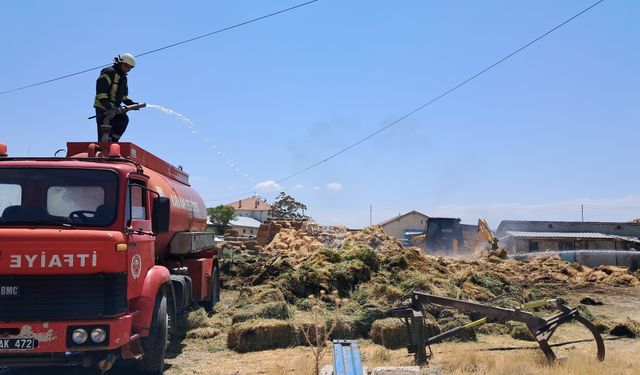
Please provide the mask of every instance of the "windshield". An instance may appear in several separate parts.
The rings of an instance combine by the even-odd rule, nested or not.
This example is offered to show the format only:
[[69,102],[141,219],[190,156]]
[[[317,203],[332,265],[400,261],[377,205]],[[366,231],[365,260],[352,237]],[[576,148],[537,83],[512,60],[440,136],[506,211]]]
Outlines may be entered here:
[[115,221],[117,196],[117,175],[110,171],[77,169],[29,168],[0,168],[0,225],[23,224],[90,226],[107,226]]

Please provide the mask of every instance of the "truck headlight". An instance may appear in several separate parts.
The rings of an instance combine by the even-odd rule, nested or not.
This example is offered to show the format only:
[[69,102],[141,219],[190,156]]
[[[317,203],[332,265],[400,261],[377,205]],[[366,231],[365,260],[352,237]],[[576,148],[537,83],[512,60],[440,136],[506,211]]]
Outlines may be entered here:
[[86,342],[88,338],[88,334],[86,330],[82,328],[79,328],[74,330],[72,334],[72,338],[73,342],[79,345],[82,344]]
[[107,336],[107,335],[104,329],[100,328],[96,328],[92,330],[91,335],[91,339],[94,343],[99,344],[104,342]]

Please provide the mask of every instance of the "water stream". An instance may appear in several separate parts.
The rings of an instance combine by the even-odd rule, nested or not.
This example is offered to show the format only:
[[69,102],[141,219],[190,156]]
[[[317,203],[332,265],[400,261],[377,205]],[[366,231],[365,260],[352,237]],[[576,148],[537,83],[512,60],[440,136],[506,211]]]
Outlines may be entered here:
[[236,162],[227,157],[225,153],[218,149],[215,139],[206,136],[198,129],[193,121],[181,114],[171,109],[159,105],[147,104],[147,108],[151,108],[172,116],[176,118],[187,126],[191,133],[197,136],[201,136],[203,141],[211,146],[215,151],[215,153],[223,162],[225,164],[232,169],[238,174],[248,181],[252,188],[255,188],[255,180],[250,175],[239,168]]

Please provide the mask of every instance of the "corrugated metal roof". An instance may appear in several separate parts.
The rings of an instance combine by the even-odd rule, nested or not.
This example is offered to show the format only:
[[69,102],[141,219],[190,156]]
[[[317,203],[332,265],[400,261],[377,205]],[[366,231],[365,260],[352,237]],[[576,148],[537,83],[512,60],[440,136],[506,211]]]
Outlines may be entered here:
[[527,238],[560,238],[583,239],[614,239],[640,243],[640,239],[635,237],[613,235],[594,232],[538,232],[516,231],[506,231],[507,234],[514,237]]
[[238,216],[236,220],[229,221],[229,225],[234,226],[248,227],[255,228],[259,228],[261,224],[261,222],[253,218],[249,217]]

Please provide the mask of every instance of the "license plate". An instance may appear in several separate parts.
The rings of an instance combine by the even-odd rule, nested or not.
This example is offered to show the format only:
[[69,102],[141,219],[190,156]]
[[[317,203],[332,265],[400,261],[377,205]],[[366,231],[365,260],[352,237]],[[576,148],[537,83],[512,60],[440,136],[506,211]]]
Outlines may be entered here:
[[37,348],[37,340],[32,338],[28,338],[20,339],[22,338],[4,339],[0,338],[0,351],[5,350],[31,350]]

